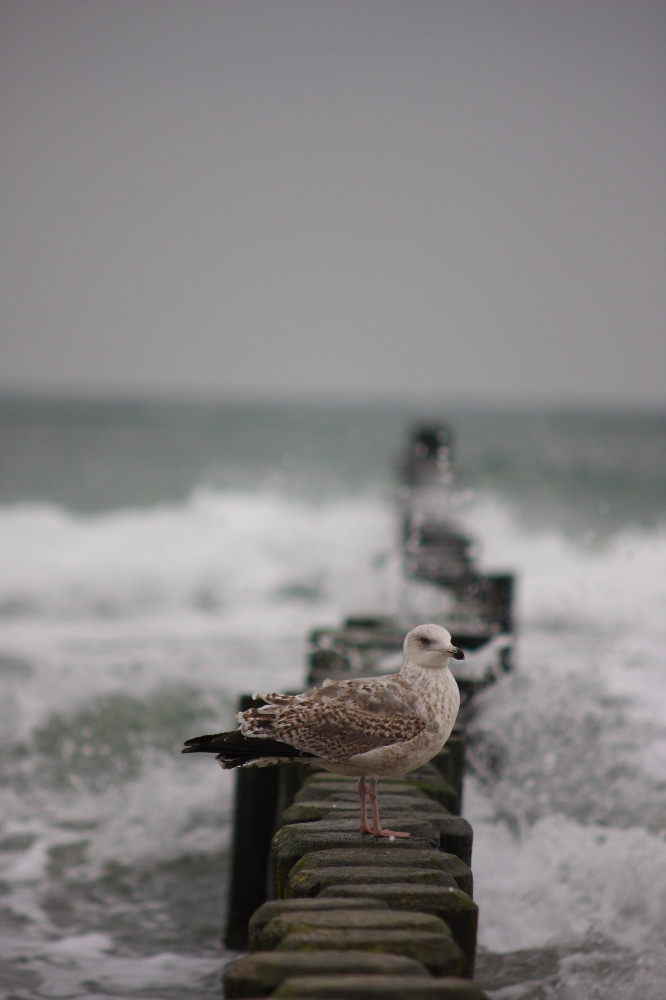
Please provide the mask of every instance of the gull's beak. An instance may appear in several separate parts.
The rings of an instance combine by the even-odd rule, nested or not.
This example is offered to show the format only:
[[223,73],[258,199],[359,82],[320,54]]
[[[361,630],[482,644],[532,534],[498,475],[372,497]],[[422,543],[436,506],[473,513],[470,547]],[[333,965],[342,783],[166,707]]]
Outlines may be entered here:
[[465,656],[463,650],[454,646],[450,646],[448,650],[446,651],[448,655],[457,660],[464,660]]

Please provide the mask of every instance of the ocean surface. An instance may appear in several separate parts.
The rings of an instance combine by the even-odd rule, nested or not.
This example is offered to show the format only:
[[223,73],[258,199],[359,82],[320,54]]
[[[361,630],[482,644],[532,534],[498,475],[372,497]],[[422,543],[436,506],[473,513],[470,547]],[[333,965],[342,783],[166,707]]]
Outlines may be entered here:
[[[2,996],[14,1000],[50,998],[190,1000],[220,997],[220,968],[231,956],[220,947],[228,880],[232,779],[208,759],[179,756],[184,738],[231,725],[238,693],[301,685],[307,632],[313,626],[337,622],[347,612],[396,610],[409,596],[400,570],[394,472],[413,416],[407,410],[21,401],[0,400],[0,919]],[[480,696],[472,719],[464,811],[475,827],[474,872],[480,915],[479,977],[496,1000],[664,1000],[666,966],[666,415],[650,413],[460,413],[441,407],[453,430],[460,519],[477,538],[483,566],[518,573],[516,673]]]

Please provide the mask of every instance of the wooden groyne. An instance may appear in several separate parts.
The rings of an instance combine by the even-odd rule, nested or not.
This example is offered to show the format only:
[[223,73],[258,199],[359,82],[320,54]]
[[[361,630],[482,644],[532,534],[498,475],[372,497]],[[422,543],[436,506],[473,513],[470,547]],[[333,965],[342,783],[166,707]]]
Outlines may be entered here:
[[[380,998],[384,1000],[477,1000],[485,995],[473,981],[478,913],[473,897],[472,853],[473,831],[461,814],[464,766],[464,719],[475,692],[511,669],[511,575],[483,576],[474,565],[471,540],[458,529],[451,514],[450,433],[438,425],[415,430],[404,466],[401,494],[406,577],[430,582],[448,596],[438,620],[468,656],[457,676],[462,696],[461,717],[445,747],[431,762],[402,778],[380,781],[385,824],[411,833],[410,839],[389,841],[359,833],[357,782],[299,762],[268,767],[238,769],[236,783],[232,876],[225,943],[231,949],[250,952],[226,968],[224,979],[225,997]],[[338,628],[317,629],[311,634],[307,686],[318,685],[326,678],[369,676],[397,670],[404,635],[416,622],[403,617],[363,616],[348,619]],[[240,710],[262,703],[243,695]]]
[[451,803],[454,789],[441,773],[451,764],[445,751],[442,758],[401,779],[382,782],[382,803],[388,821],[413,834],[409,840],[388,841],[359,834],[356,781],[298,764],[300,786],[295,793],[290,764],[277,767],[294,798],[284,810],[270,848],[270,888],[273,899],[262,904],[251,916],[247,929],[248,955],[229,966],[224,979],[226,997],[276,996],[293,997],[383,996],[482,997],[482,992],[470,981],[474,968],[478,911],[473,899],[472,830],[467,820],[452,814],[443,803]]

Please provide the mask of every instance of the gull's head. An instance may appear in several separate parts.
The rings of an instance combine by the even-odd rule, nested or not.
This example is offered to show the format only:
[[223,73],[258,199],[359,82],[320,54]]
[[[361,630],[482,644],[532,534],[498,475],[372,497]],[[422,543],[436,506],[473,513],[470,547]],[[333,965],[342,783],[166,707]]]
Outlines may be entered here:
[[403,663],[409,662],[423,667],[439,668],[447,666],[451,658],[459,660],[464,659],[464,652],[452,645],[450,633],[444,627],[434,624],[424,624],[418,626],[410,631],[405,638]]

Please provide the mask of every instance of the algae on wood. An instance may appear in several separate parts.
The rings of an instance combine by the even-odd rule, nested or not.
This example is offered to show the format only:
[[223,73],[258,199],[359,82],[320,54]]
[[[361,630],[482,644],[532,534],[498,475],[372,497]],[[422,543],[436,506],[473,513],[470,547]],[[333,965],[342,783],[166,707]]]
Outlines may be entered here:
[[289,877],[290,894],[294,897],[315,897],[324,889],[334,885],[353,884],[393,883],[398,882],[456,887],[457,883],[451,874],[440,869],[428,868],[421,866],[355,866],[346,867],[338,866],[327,868],[318,868],[302,871],[295,875],[292,868]]
[[384,975],[380,976],[350,975],[340,976],[323,975],[301,977],[284,980],[274,996],[283,1000],[295,1000],[301,998],[335,1000],[489,1000],[483,990],[476,984],[467,979],[449,977],[441,978],[417,978]]
[[277,950],[362,950],[371,952],[406,956],[421,962],[434,976],[453,975],[463,975],[465,967],[465,960],[459,947],[449,935],[440,933],[397,929],[393,930],[385,929],[374,930],[348,929],[332,930],[320,929],[289,934],[277,946]]
[[476,947],[476,938],[478,918],[478,908],[468,895],[457,889],[451,888],[395,883],[391,884],[333,886],[323,890],[321,895],[325,898],[362,898],[366,896],[384,900],[391,908],[434,913],[447,923],[466,960],[465,976],[473,976]]
[[428,972],[421,963],[406,957],[357,951],[340,952],[323,950],[307,952],[303,951],[289,952],[285,951],[257,952],[246,956],[230,964],[225,971],[223,978],[225,998],[232,1000],[239,998],[261,997],[271,995],[284,979],[307,975],[325,974],[350,975],[354,973],[368,975],[393,973],[402,976],[429,976]]

